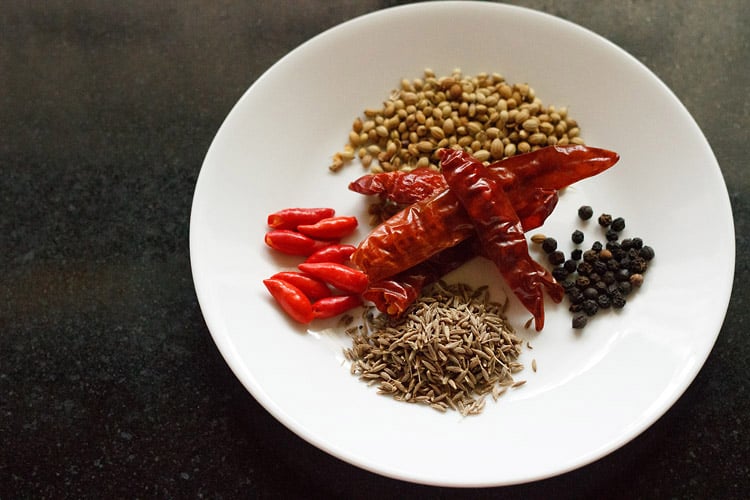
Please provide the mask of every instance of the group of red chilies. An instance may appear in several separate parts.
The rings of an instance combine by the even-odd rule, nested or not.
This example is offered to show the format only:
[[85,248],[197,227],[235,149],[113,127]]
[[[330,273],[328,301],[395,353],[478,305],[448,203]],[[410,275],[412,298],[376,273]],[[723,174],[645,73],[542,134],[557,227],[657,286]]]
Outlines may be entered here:
[[357,247],[339,243],[340,239],[352,233],[357,226],[356,217],[335,217],[332,209],[288,209],[269,215],[266,242],[270,247],[283,252],[307,257],[297,271],[282,272],[263,282],[289,316],[305,324],[317,318],[336,316],[369,300],[382,312],[394,316],[400,315],[419,297],[423,288],[478,255],[491,260],[517,298],[534,317],[536,330],[542,330],[544,323],[544,290],[556,302],[563,300],[563,290],[550,273],[530,256],[524,232],[540,227],[556,206],[560,189],[606,170],[620,160],[616,152],[579,145],[550,146],[485,165],[464,151],[449,148],[440,151],[441,171],[426,168],[365,175],[348,185],[351,190],[366,195],[375,195],[398,205],[403,209],[376,227]]

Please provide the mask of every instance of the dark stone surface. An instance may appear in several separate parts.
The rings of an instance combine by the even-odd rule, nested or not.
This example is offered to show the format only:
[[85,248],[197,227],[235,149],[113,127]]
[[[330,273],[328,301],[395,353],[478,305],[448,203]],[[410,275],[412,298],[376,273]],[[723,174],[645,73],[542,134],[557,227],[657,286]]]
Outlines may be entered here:
[[490,498],[743,498],[750,493],[748,454],[750,343],[747,336],[748,224],[750,220],[750,183],[748,172],[750,5],[744,0],[679,2],[530,0],[516,3],[564,17],[609,38],[646,64],[678,95],[704,131],[721,165],[733,207],[738,249],[734,290],[727,317],[715,347],[695,382],[663,418],[625,447],[584,468],[534,484],[487,490],[443,490],[387,479],[345,464],[309,445],[278,423],[244,390],[221,358],[204,324],[192,285],[188,252],[188,225],[193,189],[206,150],[224,117],[246,88],[276,60],[308,38],[349,18],[398,3],[385,1],[134,2],[26,2],[10,0],[0,8],[0,470],[0,498],[107,498],[368,497]]

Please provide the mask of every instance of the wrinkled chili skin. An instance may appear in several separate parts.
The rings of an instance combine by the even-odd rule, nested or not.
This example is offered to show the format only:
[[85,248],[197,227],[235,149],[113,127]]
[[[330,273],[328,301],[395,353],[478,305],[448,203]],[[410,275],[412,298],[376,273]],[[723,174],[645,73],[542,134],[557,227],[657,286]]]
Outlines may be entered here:
[[439,252],[427,260],[393,277],[370,284],[363,294],[363,298],[372,302],[378,310],[391,316],[398,317],[419,297],[424,287],[435,282],[448,273],[456,269],[479,254],[480,248],[478,241],[474,236],[456,245]]
[[399,204],[406,205],[420,201],[437,192],[447,189],[447,185],[442,175],[438,172],[429,168],[418,168],[411,171],[396,171],[365,175],[350,183],[349,189],[360,194],[371,195],[377,195]]
[[424,261],[444,249],[454,246],[474,234],[474,227],[451,190],[445,190],[407,207],[378,226],[360,243],[350,260],[369,277],[370,282],[376,282],[395,275]]
[[442,171],[450,190],[454,192],[473,222],[485,256],[494,262],[508,285],[521,302],[534,315],[536,331],[542,330],[544,323],[544,287],[553,299],[558,302],[563,298],[563,289],[554,279],[549,272],[531,258],[521,223],[509,198],[491,172],[481,163],[466,153],[456,150],[445,150],[442,155]]
[[[360,245],[352,256],[353,263],[362,269],[375,282],[402,272],[442,250],[459,242],[473,234],[473,225],[455,195],[448,189],[431,195],[408,206],[376,228]],[[528,231],[540,226],[555,207],[558,200],[557,189],[601,172],[616,163],[618,155],[610,151],[582,146],[555,146],[512,157],[493,164],[492,174],[494,179],[504,187],[513,206],[517,206],[523,229]],[[402,186],[408,183],[387,180],[392,174],[375,174],[381,181],[370,186]],[[533,175],[549,184],[544,186],[535,185]],[[547,167],[552,173],[545,171],[545,162],[533,160],[543,158],[552,166]],[[523,182],[515,181],[519,175],[531,177]],[[355,180],[353,184],[359,188],[367,185]],[[431,175],[425,170],[422,174],[426,178]],[[539,151],[550,149],[543,156]],[[367,191],[362,194],[383,194]],[[441,222],[443,216],[449,223]],[[396,176],[408,176],[405,172]],[[386,191],[385,197],[392,196]],[[556,178],[553,171],[559,174]],[[448,155],[451,150],[445,150]]]

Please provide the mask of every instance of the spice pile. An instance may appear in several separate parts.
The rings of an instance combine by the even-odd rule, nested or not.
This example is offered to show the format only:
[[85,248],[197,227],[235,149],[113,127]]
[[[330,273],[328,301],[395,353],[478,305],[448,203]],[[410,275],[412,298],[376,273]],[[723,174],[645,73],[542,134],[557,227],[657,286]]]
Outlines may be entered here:
[[[588,318],[597,314],[600,310],[613,309],[622,309],[627,303],[626,297],[643,284],[644,274],[655,255],[653,248],[647,245],[638,237],[619,239],[625,227],[625,220],[621,217],[614,218],[609,214],[603,213],[597,219],[598,225],[604,230],[605,244],[597,240],[585,251],[579,247],[571,251],[570,257],[566,259],[564,253],[557,249],[557,239],[535,234],[530,240],[540,244],[550,264],[554,266],[551,273],[562,285],[570,303],[569,310],[573,313],[572,328],[583,329],[588,322]],[[578,214],[583,221],[593,218],[593,210],[589,205],[579,207]],[[577,245],[583,243],[585,237],[583,232],[577,229],[571,235],[572,242]]]
[[365,274],[347,265],[350,257],[356,248],[352,245],[338,243],[342,238],[351,234],[358,225],[357,218],[349,216],[335,216],[333,208],[288,208],[270,214],[266,221],[271,229],[265,234],[265,242],[270,248],[283,254],[307,257],[298,267],[299,271],[281,271],[262,281],[265,287],[289,317],[300,323],[307,324],[314,320],[335,317],[362,304],[361,293],[367,288],[368,280]]
[[348,330],[353,340],[352,348],[345,350],[345,355],[351,362],[351,372],[371,384],[377,384],[378,392],[402,401],[425,404],[440,411],[455,410],[464,415],[479,414],[484,407],[486,394],[491,394],[496,400],[507,388],[521,385],[524,381],[514,381],[512,374],[524,368],[516,360],[520,352],[521,342],[503,315],[503,305],[489,301],[486,287],[475,290],[463,284],[449,285],[439,282],[432,286],[430,291],[410,306],[406,314],[396,319],[381,314],[370,318],[366,327],[353,327]]
[[485,163],[552,145],[584,144],[577,122],[569,116],[566,107],[545,106],[528,84],[511,84],[498,74],[481,73],[475,76],[465,76],[459,68],[447,76],[437,77],[432,70],[426,69],[422,78],[403,79],[399,88],[393,91],[381,108],[369,108],[364,111],[364,119],[358,116],[353,123],[348,142],[341,151],[334,154],[330,169],[335,171],[357,156],[364,167],[376,173],[427,167],[439,170],[439,158],[437,153],[440,149],[458,147]]

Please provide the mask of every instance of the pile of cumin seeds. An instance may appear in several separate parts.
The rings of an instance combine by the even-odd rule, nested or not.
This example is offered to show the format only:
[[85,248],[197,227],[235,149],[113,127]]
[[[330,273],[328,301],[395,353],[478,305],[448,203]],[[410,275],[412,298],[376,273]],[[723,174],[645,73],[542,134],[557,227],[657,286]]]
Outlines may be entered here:
[[466,284],[448,284],[440,282],[434,284],[399,318],[395,319],[382,315],[368,314],[365,325],[346,330],[352,338],[352,347],[344,350],[344,354],[351,363],[351,372],[370,384],[377,384],[379,394],[389,395],[400,401],[425,404],[439,411],[454,410],[465,416],[479,414],[483,410],[486,396],[490,393],[496,400],[507,388],[521,386],[523,381],[515,382],[512,375],[524,368],[517,360],[523,345],[504,315],[504,305],[490,301],[487,286],[474,290]]

